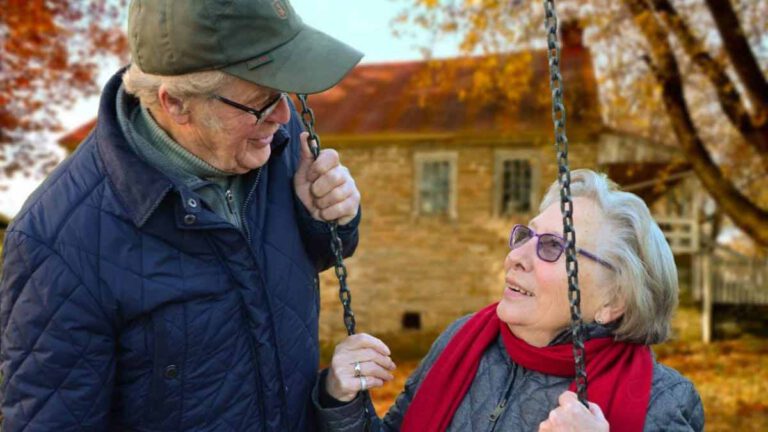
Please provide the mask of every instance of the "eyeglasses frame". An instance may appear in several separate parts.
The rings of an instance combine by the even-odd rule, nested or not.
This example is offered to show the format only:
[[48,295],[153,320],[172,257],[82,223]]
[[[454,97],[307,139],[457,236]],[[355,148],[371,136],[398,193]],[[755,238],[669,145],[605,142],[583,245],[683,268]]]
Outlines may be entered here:
[[287,97],[287,93],[283,92],[279,92],[276,97],[272,99],[261,109],[256,109],[239,103],[217,94],[213,94],[213,98],[232,107],[248,113],[256,117],[256,121],[255,125],[262,125],[268,116],[272,114],[284,97]]
[[[535,247],[538,258],[546,262],[556,262],[562,255],[565,250],[565,244],[566,240],[561,236],[551,233],[546,233],[540,234],[527,225],[517,224],[511,230],[509,238],[509,246],[511,251],[518,248],[523,245],[518,245],[518,247],[513,247],[513,239],[515,230],[519,228],[524,228],[530,231],[532,235],[532,238],[536,238],[536,245]],[[560,252],[554,260],[544,259],[539,252],[539,243],[542,236],[551,236],[559,240],[561,247]],[[616,270],[614,266],[596,255],[585,250],[577,247],[576,252],[598,263],[611,270]]]

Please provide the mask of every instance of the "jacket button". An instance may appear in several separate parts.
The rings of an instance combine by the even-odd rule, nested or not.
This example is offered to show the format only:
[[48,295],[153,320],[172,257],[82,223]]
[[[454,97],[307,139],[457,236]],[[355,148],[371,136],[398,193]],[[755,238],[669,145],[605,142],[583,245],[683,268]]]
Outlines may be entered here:
[[165,377],[169,379],[175,379],[178,375],[178,370],[176,365],[170,365],[166,367],[164,374]]
[[196,216],[191,214],[188,214],[184,216],[184,223],[188,225],[191,225],[195,223],[196,221]]

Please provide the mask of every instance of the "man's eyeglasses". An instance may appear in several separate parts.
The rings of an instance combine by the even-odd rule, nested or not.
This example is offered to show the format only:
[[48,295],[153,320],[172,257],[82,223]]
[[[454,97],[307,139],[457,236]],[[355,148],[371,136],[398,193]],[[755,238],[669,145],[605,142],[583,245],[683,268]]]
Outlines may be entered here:
[[[510,249],[513,250],[522,246],[530,239],[536,237],[537,241],[536,249],[537,255],[541,260],[549,262],[556,262],[565,250],[566,241],[561,237],[551,233],[537,234],[534,230],[527,226],[518,224],[514,226],[511,232],[509,242]],[[607,262],[593,254],[580,248],[576,248],[578,253],[612,270],[616,270],[613,266]]]
[[265,107],[261,109],[255,109],[231,100],[222,96],[214,94],[213,97],[218,100],[230,106],[248,113],[256,117],[256,125],[262,125],[268,116],[272,113],[287,94],[283,92],[279,93],[265,105]]

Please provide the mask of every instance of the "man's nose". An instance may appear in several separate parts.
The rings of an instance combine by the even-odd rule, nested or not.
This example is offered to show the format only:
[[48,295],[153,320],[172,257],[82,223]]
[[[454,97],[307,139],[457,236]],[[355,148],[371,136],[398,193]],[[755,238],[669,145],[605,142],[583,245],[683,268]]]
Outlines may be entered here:
[[266,119],[266,121],[271,122],[282,124],[286,124],[290,119],[290,110],[289,105],[287,100],[288,96],[282,97],[278,104],[275,108],[269,115]]

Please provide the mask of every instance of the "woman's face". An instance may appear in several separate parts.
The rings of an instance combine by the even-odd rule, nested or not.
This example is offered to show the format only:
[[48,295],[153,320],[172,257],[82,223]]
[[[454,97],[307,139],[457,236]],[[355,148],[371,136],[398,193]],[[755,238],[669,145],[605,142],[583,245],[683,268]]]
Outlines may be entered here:
[[[507,323],[514,334],[534,346],[546,346],[553,338],[570,324],[570,313],[568,295],[568,286],[565,265],[565,252],[554,262],[548,262],[538,258],[536,249],[539,238],[531,238],[519,247],[510,251],[505,260],[505,285],[502,298],[497,308],[498,317]],[[597,282],[606,278],[606,272],[612,271],[579,254],[578,263],[578,276],[581,295],[581,311],[583,322],[592,322],[598,309],[607,303],[606,289]],[[601,241],[603,220],[602,212],[592,200],[587,198],[575,198],[573,202],[574,214],[574,225],[578,247],[594,253]],[[555,203],[546,209],[528,224],[538,234],[551,233],[563,237],[562,218],[559,203]]]

